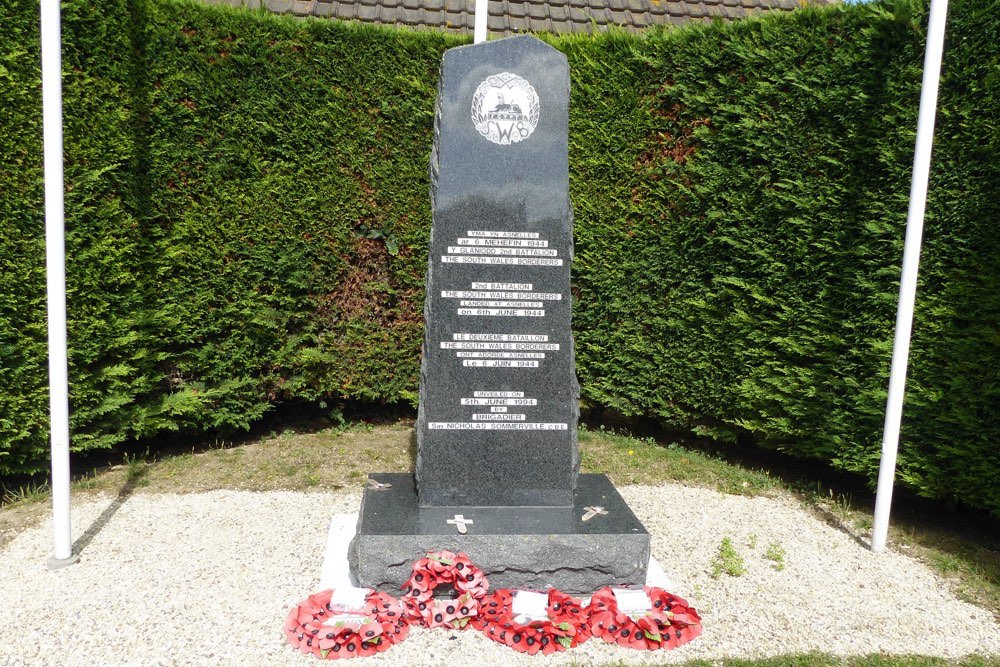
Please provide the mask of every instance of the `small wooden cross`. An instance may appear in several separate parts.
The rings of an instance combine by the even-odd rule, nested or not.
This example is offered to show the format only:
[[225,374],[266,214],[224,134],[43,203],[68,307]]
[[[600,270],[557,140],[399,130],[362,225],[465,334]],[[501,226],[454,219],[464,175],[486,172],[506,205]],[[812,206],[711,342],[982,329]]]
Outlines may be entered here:
[[585,513],[582,518],[582,521],[586,522],[598,515],[607,515],[608,513],[603,507],[599,506],[592,506],[590,507],[584,507]]
[[451,525],[455,525],[459,534],[467,534],[467,524],[474,524],[473,520],[469,519],[465,519],[463,515],[457,514],[453,519],[447,520],[447,523]]
[[368,487],[375,491],[382,491],[391,487],[392,485],[389,483],[384,483],[378,482],[373,479],[368,479]]

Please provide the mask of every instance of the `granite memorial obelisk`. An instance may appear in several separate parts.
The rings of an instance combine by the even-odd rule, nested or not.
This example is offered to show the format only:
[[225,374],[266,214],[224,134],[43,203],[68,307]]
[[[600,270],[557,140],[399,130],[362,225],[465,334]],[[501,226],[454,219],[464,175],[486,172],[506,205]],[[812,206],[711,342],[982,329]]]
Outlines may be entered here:
[[579,393],[574,367],[571,310],[572,209],[569,198],[568,141],[569,71],[565,55],[531,36],[520,36],[448,50],[442,62],[431,167],[433,222],[429,252],[415,475],[373,474],[363,500],[357,534],[349,550],[352,570],[362,586],[396,588],[408,578],[410,562],[433,550],[465,551],[485,571],[493,586],[536,589],[554,586],[568,592],[589,592],[607,584],[643,584],[649,552],[649,535],[604,475],[580,475],[576,433]]

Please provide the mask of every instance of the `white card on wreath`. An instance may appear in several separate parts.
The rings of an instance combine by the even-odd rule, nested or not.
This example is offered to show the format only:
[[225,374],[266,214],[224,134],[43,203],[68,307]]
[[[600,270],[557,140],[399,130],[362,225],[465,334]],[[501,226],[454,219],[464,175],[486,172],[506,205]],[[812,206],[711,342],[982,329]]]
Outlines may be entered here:
[[343,586],[338,588],[334,589],[330,602],[330,606],[335,610],[348,611],[364,611],[367,597],[370,593],[372,589],[349,586]]
[[512,606],[512,614],[515,618],[522,617],[527,620],[542,620],[548,618],[548,594],[544,593],[529,591],[517,591],[514,596]]
[[637,590],[612,588],[620,612],[630,615],[643,614],[651,610],[651,606],[649,598],[645,591],[641,589]]
[[353,614],[336,614],[329,617],[322,625],[332,627],[340,626],[359,627],[371,619],[363,615]]

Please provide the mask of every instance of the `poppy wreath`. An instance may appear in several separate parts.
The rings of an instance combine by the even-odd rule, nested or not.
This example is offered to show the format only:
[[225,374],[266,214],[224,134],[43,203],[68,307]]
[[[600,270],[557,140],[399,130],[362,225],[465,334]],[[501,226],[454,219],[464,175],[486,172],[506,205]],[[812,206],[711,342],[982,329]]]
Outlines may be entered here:
[[616,598],[611,588],[605,587],[594,594],[589,607],[590,627],[592,634],[608,642],[642,650],[672,649],[699,636],[702,630],[701,619],[696,610],[688,605],[686,601],[660,588],[654,587],[644,587],[645,591],[650,600],[652,610],[635,619],[619,610]]
[[384,651],[405,638],[408,632],[408,624],[398,603],[395,608],[378,594],[370,595],[366,603],[365,621],[361,622],[326,623],[345,613],[334,609],[330,603],[334,590],[330,589],[313,595],[291,609],[285,623],[285,635],[291,644],[304,653],[312,654],[321,659],[337,659],[357,656],[366,657]]
[[[411,620],[420,621],[427,627],[445,627],[463,630],[478,614],[480,601],[488,592],[488,583],[482,570],[472,563],[465,553],[454,554],[448,551],[433,552],[413,563],[411,576],[404,588],[402,603]],[[443,584],[453,588],[453,599],[434,599],[434,591]]]
[[406,639],[409,633],[410,625],[408,616],[400,601],[387,593],[374,591],[366,598],[366,616],[373,618],[382,625],[385,631],[383,636],[391,644],[396,644]]
[[547,620],[537,620],[526,623],[515,622],[512,610],[514,591],[507,589],[498,589],[480,602],[480,615],[472,621],[472,625],[494,641],[508,646],[517,651],[533,655],[540,652],[546,655],[578,646],[591,636],[588,611],[579,600],[554,589],[548,591]]

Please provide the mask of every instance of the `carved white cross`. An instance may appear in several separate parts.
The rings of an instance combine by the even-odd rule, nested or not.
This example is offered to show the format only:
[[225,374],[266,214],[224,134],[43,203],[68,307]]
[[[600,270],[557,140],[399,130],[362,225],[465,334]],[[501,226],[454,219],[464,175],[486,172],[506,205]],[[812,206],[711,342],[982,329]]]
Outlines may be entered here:
[[368,487],[376,491],[381,491],[391,487],[392,485],[389,483],[384,483],[378,482],[373,479],[368,479]]
[[473,520],[469,519],[465,519],[463,515],[457,514],[453,519],[447,520],[447,523],[451,525],[455,525],[459,534],[467,534],[467,524],[474,524]]
[[607,515],[608,513],[603,507],[599,506],[592,506],[590,507],[584,507],[585,513],[582,518],[582,521],[586,522],[598,515]]

